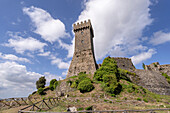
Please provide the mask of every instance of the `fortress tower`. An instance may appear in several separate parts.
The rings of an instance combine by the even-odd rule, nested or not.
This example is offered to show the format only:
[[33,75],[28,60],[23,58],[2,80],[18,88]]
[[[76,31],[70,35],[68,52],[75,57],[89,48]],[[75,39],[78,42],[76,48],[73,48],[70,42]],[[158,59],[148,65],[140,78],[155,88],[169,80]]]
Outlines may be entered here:
[[94,74],[97,68],[97,66],[94,54],[93,41],[94,34],[93,33],[93,29],[90,20],[87,21],[89,22],[83,21],[85,22],[78,23],[73,25],[73,29],[75,34],[75,46],[74,53],[69,69],[67,74],[67,78],[75,75],[79,75],[77,74],[81,72],[86,72],[86,74],[90,74],[88,73]]

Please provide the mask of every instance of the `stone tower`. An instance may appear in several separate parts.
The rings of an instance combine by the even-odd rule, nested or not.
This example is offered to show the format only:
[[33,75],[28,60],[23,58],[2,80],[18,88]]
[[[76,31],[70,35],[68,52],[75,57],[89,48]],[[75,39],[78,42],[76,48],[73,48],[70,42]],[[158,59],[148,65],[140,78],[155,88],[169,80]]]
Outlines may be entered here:
[[94,54],[93,41],[94,34],[93,33],[93,29],[90,20],[87,21],[89,22],[83,21],[85,22],[78,23],[73,25],[73,30],[75,34],[75,46],[74,53],[69,69],[67,74],[67,78],[75,75],[79,75],[77,74],[81,72],[86,72],[86,74],[90,74],[88,73],[94,74],[97,68],[97,66]]

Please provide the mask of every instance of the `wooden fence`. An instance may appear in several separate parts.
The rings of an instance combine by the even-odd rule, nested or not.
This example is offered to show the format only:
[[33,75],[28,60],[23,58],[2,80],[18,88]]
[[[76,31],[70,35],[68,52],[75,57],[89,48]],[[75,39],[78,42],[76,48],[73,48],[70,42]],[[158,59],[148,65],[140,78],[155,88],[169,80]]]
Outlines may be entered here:
[[29,99],[25,97],[20,97],[22,98],[12,98],[4,99],[0,100],[0,110],[5,109],[7,109],[20,106],[23,105],[27,105],[30,103],[28,101]]
[[35,103],[33,103],[30,105],[26,107],[21,109],[21,110],[18,111],[18,113],[35,113],[44,111],[48,111],[47,110],[52,108],[53,107],[58,105],[59,103],[59,102],[58,98],[51,98],[47,99],[44,99]]
[[[165,113],[170,113],[170,109],[148,109],[144,110],[112,110],[98,111],[90,111],[92,110],[87,111],[83,111],[69,112],[42,112],[45,113],[136,113],[140,112],[145,113],[160,113],[158,112]],[[20,111],[17,113],[39,113],[41,112],[33,111]]]

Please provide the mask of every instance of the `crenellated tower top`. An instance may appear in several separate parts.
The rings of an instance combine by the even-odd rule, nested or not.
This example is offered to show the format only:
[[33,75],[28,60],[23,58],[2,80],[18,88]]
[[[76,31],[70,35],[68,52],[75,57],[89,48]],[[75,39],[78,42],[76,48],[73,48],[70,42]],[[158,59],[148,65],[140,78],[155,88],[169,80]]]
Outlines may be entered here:
[[94,37],[93,30],[90,19],[89,18],[87,22],[86,20],[84,21],[78,22],[75,24],[73,24],[73,30],[74,32],[81,31],[85,29],[90,29],[91,33],[92,33],[92,37]]

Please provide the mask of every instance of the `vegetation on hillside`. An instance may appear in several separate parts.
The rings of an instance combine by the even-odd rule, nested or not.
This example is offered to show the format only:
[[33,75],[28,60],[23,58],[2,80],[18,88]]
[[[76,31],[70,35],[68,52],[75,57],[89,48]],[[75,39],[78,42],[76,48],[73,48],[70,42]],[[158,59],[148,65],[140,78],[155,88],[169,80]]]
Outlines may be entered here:
[[52,79],[50,82],[50,83],[49,87],[52,92],[56,87],[58,85],[58,81],[56,79]]
[[38,81],[36,81],[36,88],[38,89],[38,93],[41,95],[45,94],[44,93],[44,89],[46,82],[45,75],[44,77],[40,77]]
[[92,85],[92,80],[90,79],[86,73],[82,72],[78,74],[78,76],[69,77],[71,78],[75,78],[75,79],[71,81],[72,80],[68,79],[67,83],[70,83],[71,88],[78,88],[76,89],[80,90],[81,93],[89,92],[93,90],[94,88],[93,83]]
[[[46,87],[45,91],[46,95],[38,95],[42,92],[35,93],[34,96],[38,96],[42,98],[54,97],[56,92],[54,90],[57,85],[60,85],[61,82],[65,82],[70,85],[71,89],[72,88],[78,89],[67,93],[71,99],[71,101],[66,99],[63,95],[60,105],[60,106],[55,108],[54,111],[64,111],[67,107],[69,105],[75,106],[80,110],[94,107],[98,106],[100,106],[94,109],[103,109],[107,108],[107,110],[112,109],[142,109],[157,108],[157,105],[161,107],[162,106],[168,108],[169,108],[168,104],[169,104],[170,100],[169,96],[164,95],[164,96],[156,94],[153,93],[144,88],[133,83],[129,77],[127,76],[131,75],[131,77],[135,77],[138,76],[134,73],[118,68],[117,64],[113,58],[108,57],[104,59],[102,64],[100,68],[95,72],[94,76],[83,72],[79,73],[78,76],[74,76],[67,78],[64,80],[58,81],[54,79],[50,81],[50,83],[49,88]],[[166,79],[168,79],[167,74],[162,73],[163,77],[164,75]],[[90,96],[92,100],[88,101]],[[50,90],[46,90],[48,89],[52,89]]]
[[170,75],[169,77],[166,73],[162,73],[162,76],[164,76],[169,84],[170,84]]
[[37,82],[36,80],[36,87],[37,89],[42,88],[44,88],[46,83],[46,80],[44,75],[42,78],[41,76]]
[[100,68],[95,72],[94,76],[94,80],[101,81],[101,86],[103,90],[104,91],[112,95],[113,96],[114,96],[118,94],[122,91],[122,86],[119,81],[121,80],[125,80],[131,82],[131,81],[127,75],[127,74],[134,75],[136,74],[134,73],[132,73],[126,70],[125,70],[118,68],[116,61],[115,62],[114,58],[106,57],[108,58],[105,58]]

